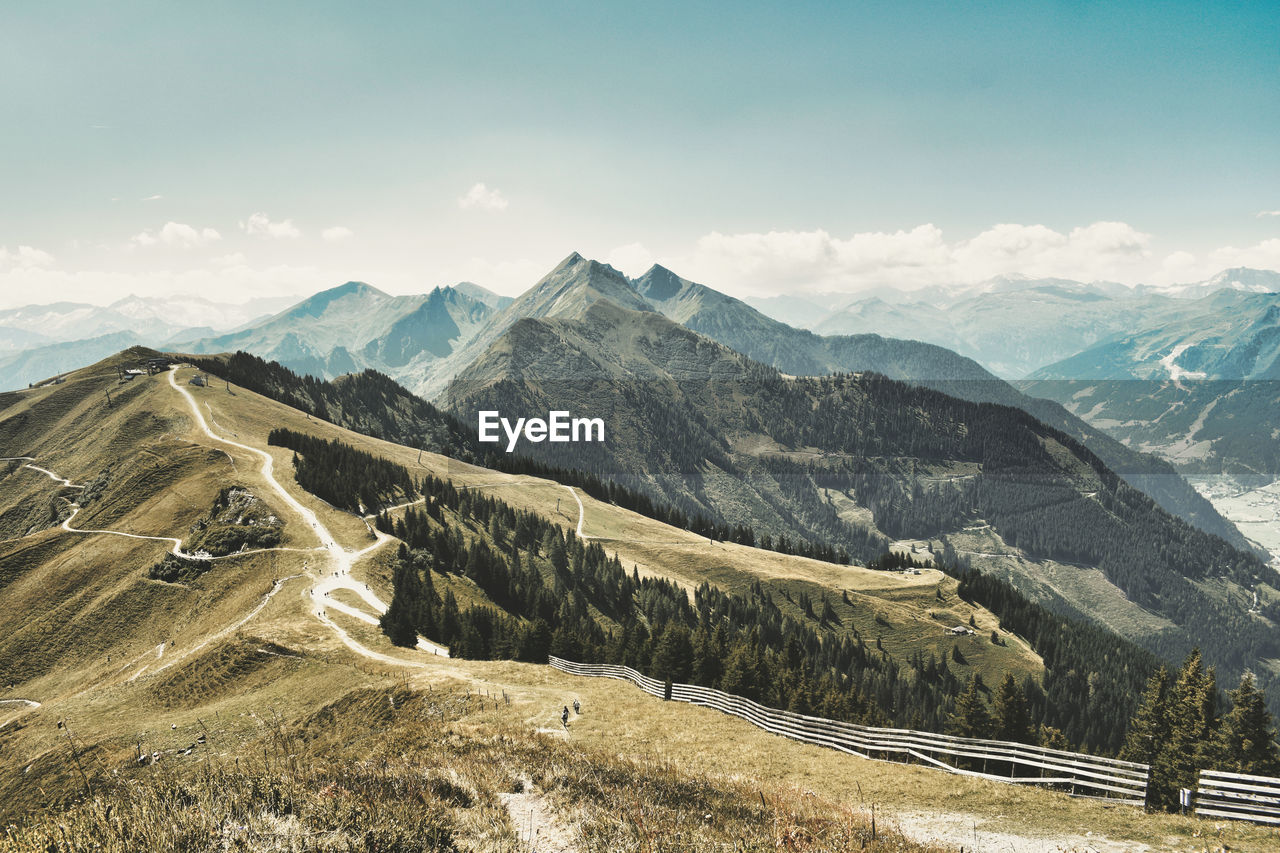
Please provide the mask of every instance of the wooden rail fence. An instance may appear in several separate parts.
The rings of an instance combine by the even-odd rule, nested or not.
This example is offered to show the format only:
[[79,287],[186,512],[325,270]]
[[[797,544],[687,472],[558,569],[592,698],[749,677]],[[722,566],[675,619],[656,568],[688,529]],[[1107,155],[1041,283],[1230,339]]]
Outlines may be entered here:
[[1236,819],[1276,825],[1280,825],[1280,778],[1275,778],[1218,771],[1202,770],[1199,775],[1195,799],[1194,813],[1199,816]]
[[[858,725],[769,708],[742,697],[695,685],[671,684],[669,699],[712,708],[745,720],[774,734],[870,759],[924,764],[955,774],[1009,783],[1047,786],[1079,796],[1144,807],[1149,767],[1145,764],[995,740],[956,737],[928,732]],[[576,676],[607,677],[628,681],[653,696],[666,697],[666,684],[622,665],[574,663],[551,655],[549,665]]]

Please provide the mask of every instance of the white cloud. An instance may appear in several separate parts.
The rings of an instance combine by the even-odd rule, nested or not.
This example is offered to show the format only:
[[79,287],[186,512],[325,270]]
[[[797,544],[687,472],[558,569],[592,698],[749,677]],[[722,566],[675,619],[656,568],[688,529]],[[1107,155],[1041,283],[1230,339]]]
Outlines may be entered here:
[[220,233],[212,228],[198,228],[185,224],[170,221],[156,231],[148,229],[137,234],[130,240],[134,245],[146,247],[159,244],[182,248],[194,248],[207,245],[221,239]]
[[162,194],[154,194],[147,197],[142,198],[141,201],[149,201],[160,200],[164,198]]
[[1215,272],[1225,268],[1240,267],[1248,267],[1270,269],[1280,269],[1280,238],[1271,238],[1260,242],[1254,246],[1241,249],[1229,246],[1218,249],[1209,254],[1210,263]]
[[491,189],[481,182],[473,185],[466,194],[458,198],[457,202],[459,207],[463,209],[474,209],[495,212],[499,212],[507,209],[508,201],[498,189]]
[[278,222],[272,222],[266,213],[256,212],[250,216],[246,222],[239,223],[248,236],[270,238],[298,238],[302,233],[289,218]]
[[646,272],[655,262],[655,255],[639,241],[614,248],[604,257],[604,261],[629,276],[636,277]]
[[883,285],[912,288],[931,284],[978,281],[1000,275],[1021,274],[1037,277],[1063,277],[1090,280],[1101,278],[1132,279],[1132,273],[1150,264],[1149,236],[1122,222],[1102,221],[1061,233],[1044,225],[998,224],[967,240],[947,241],[938,226],[927,224],[893,232],[861,232],[842,239],[823,230],[728,234],[713,231],[698,240],[692,256],[680,261],[689,272],[714,286],[717,282],[755,292],[775,292],[793,289],[848,291]]
[[1257,218],[1272,217],[1280,216],[1280,210],[1261,210],[1256,215]]
[[10,251],[6,246],[0,247],[0,270],[25,270],[48,267],[54,263],[54,256],[47,252],[27,245],[19,245],[16,250]]
[[323,239],[328,242],[339,242],[351,238],[353,234],[352,230],[344,226],[333,226],[323,230],[321,235]]
[[1182,250],[1171,252],[1163,261],[1162,266],[1165,271],[1174,276],[1180,275],[1194,268],[1198,259],[1193,253]]

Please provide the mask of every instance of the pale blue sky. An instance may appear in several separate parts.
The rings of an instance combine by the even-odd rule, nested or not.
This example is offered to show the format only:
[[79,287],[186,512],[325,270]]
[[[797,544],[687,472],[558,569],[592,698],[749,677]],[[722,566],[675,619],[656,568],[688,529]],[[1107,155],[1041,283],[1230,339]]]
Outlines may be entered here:
[[[229,297],[314,290],[356,277],[393,291],[420,290],[466,277],[507,292],[524,288],[571,249],[636,268],[655,258],[733,293],[921,282],[1019,271],[1138,280],[1192,279],[1229,263],[1280,266],[1280,215],[1280,178],[1280,15],[1274,3],[880,3],[704,4],[134,3],[9,4],[0,27],[0,187],[0,306],[64,297],[103,302],[125,293],[219,288]],[[351,235],[325,241],[323,230],[341,227]],[[478,182],[477,205],[459,203]]]

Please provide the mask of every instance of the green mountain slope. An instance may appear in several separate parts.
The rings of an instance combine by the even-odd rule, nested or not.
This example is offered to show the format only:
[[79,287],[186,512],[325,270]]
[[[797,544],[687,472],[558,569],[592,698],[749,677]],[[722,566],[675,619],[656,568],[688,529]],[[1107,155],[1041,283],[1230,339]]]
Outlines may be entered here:
[[[1167,514],[1074,439],[1013,408],[969,402],[874,375],[786,376],[651,312],[637,312],[600,301],[577,320],[524,320],[514,325],[451,386],[446,406],[463,421],[474,423],[481,408],[518,416],[543,415],[552,408],[604,419],[610,433],[605,443],[521,444],[519,449],[558,464],[575,464],[729,523],[750,524],[762,533],[827,541],[864,556],[892,539],[947,538],[975,525],[987,525],[1011,548],[1031,558],[1097,569],[1134,604],[1167,620],[1168,627],[1141,637],[1148,646],[1174,658],[1198,642],[1222,669],[1234,672],[1276,656],[1274,590],[1259,582],[1268,571],[1260,560]],[[1261,590],[1269,616],[1252,615],[1229,597],[1204,594],[1215,583]]]
[[1180,477],[1167,461],[1128,447],[1053,401],[1022,392],[985,370],[979,363],[936,345],[869,334],[824,337],[771,319],[742,302],[656,266],[634,282],[637,291],[670,319],[785,373],[797,375],[819,375],[843,371],[873,371],[975,402],[987,402],[1019,408],[1081,442],[1131,485],[1152,497],[1167,511],[1241,549],[1250,547],[1241,533]]

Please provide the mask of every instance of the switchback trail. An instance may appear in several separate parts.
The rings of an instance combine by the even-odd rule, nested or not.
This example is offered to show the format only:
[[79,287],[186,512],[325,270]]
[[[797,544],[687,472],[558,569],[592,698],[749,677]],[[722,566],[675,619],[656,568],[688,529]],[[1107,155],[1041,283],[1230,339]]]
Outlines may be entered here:
[[[392,539],[375,530],[375,543],[358,552],[349,552],[340,545],[315,512],[301,503],[274,477],[274,459],[269,452],[218,435],[213,432],[190,391],[178,384],[176,366],[169,372],[169,384],[185,398],[195,422],[208,438],[258,457],[261,461],[260,471],[271,487],[291,509],[307,523],[321,543],[320,548],[328,554],[331,574],[323,574],[311,593],[313,599],[324,599],[327,593],[339,588],[349,589],[357,594],[381,616],[388,607],[363,584],[358,583],[350,578],[351,567],[360,558]],[[399,666],[423,666],[423,664],[378,653],[362,645],[328,617],[322,605],[316,612],[317,618],[334,632],[343,644],[363,657]],[[418,647],[447,658],[448,650],[420,638]],[[378,618],[365,615],[356,617],[376,624]],[[348,608],[343,612],[349,612],[357,608]]]
[[[71,526],[71,522],[83,508],[78,502],[67,500],[73,512],[59,525],[60,529],[73,533],[88,535],[109,535],[141,540],[156,541],[171,543],[170,553],[183,559],[207,561],[223,560],[271,551],[283,551],[304,552],[317,549],[307,549],[288,547],[263,548],[237,551],[229,554],[213,556],[203,552],[190,552],[183,549],[181,538],[131,533],[116,530],[79,528]],[[65,488],[84,490],[87,486],[74,483],[47,469],[27,463],[24,467],[43,474],[58,482]],[[0,461],[18,461],[32,457],[0,457]]]

